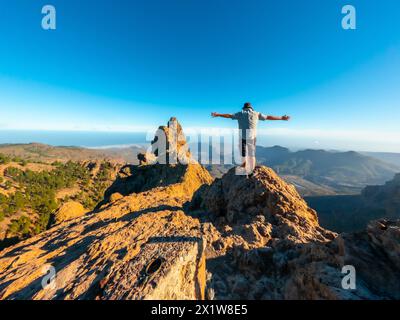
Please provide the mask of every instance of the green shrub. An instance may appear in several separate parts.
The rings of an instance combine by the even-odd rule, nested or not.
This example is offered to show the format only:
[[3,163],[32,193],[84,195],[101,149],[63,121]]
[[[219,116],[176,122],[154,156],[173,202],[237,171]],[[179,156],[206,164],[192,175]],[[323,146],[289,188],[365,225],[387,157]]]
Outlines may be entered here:
[[0,164],[8,164],[11,160],[9,157],[3,154],[0,154]]
[[11,224],[8,229],[8,233],[14,236],[25,237],[29,235],[31,230],[31,221],[27,216],[23,216],[16,220],[13,220]]
[[4,204],[7,205],[8,203],[8,197],[2,194],[0,194],[0,206]]

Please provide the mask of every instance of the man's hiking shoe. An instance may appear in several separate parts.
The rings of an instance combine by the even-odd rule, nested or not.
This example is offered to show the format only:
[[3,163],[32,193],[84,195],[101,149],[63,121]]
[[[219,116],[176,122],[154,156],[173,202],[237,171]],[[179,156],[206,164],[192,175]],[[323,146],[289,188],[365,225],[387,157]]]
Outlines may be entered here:
[[243,176],[247,176],[247,172],[245,168],[241,167],[236,167],[235,170],[235,174],[238,175]]

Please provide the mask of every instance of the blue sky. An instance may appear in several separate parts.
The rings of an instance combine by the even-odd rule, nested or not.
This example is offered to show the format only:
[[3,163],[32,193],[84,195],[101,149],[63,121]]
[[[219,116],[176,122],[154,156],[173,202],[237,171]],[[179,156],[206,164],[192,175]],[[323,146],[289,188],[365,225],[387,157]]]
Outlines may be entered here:
[[[14,0],[0,3],[0,129],[12,129],[130,131],[152,128],[164,122],[172,115],[178,117],[185,127],[235,127],[232,121],[210,119],[211,111],[234,112],[246,101],[251,101],[259,111],[269,114],[290,114],[294,119],[289,123],[260,124],[272,141],[300,146],[352,149],[400,151],[400,89],[400,2],[396,0],[328,0],[279,0],[96,0]],[[57,8],[57,31],[44,31],[41,27],[41,7],[50,3]],[[341,8],[348,3],[357,8],[357,30],[342,30],[341,25]]]

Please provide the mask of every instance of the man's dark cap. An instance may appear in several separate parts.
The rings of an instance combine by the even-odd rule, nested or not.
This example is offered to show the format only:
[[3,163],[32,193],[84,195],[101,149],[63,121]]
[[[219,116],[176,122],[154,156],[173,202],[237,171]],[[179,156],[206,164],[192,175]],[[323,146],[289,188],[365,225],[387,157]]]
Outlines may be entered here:
[[250,102],[245,102],[247,103],[244,103],[243,109],[253,109],[253,108]]

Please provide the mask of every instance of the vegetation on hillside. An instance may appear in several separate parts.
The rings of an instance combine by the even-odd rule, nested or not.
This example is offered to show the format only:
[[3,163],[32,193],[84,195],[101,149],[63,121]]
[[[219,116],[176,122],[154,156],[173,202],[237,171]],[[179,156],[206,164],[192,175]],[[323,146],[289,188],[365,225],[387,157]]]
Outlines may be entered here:
[[104,162],[100,164],[100,169],[97,175],[91,179],[86,177],[82,179],[81,184],[83,188],[81,192],[76,196],[71,199],[78,201],[86,208],[89,209],[94,209],[99,202],[103,200],[103,197],[106,190],[110,185],[110,172],[113,166],[108,162]]
[[0,153],[10,158],[18,157],[27,161],[32,162],[50,163],[57,160],[78,162],[81,161],[103,161],[106,159],[112,160],[113,162],[117,161],[121,163],[129,162],[130,163],[137,163],[137,154],[144,151],[142,148],[136,146],[120,149],[121,148],[111,149],[91,149],[79,147],[67,146],[53,146],[37,143],[31,143],[29,144],[0,144]]
[[19,157],[11,157],[4,154],[0,154],[0,165],[3,164],[8,164],[12,162],[20,164],[20,165],[24,166],[28,163],[27,162],[26,160]]
[[[111,183],[111,174],[112,164],[104,161],[100,165],[97,173],[93,177],[89,168],[81,163],[69,161],[65,163],[57,162],[51,163],[54,169],[49,171],[44,170],[39,172],[24,168],[22,169],[11,166],[7,167],[4,171],[4,177],[1,177],[0,184],[5,189],[10,191],[11,185],[15,191],[6,195],[0,193],[0,221],[7,217],[12,219],[7,231],[7,237],[25,238],[42,232],[48,228],[51,215],[63,202],[70,200],[79,201],[88,211],[93,209],[103,198],[104,193]],[[78,187],[81,191],[77,194],[67,196],[63,199],[57,200],[57,192],[63,189]],[[7,164],[15,161],[17,159],[0,154],[0,163]],[[21,160],[17,163],[21,164]]]

